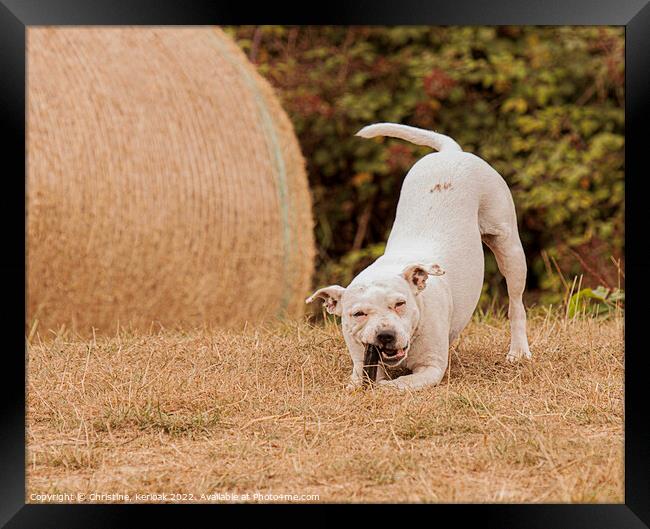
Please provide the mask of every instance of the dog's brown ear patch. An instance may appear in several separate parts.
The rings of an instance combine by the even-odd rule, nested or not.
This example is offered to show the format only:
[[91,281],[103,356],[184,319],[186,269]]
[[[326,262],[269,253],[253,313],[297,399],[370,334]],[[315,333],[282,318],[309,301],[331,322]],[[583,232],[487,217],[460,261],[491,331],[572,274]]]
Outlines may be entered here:
[[434,275],[439,276],[445,273],[443,269],[437,264],[430,264],[426,265],[424,264],[416,263],[406,266],[402,272],[402,276],[404,277],[414,290],[415,294],[417,294],[424,290],[429,275]]
[[305,300],[306,303],[310,303],[318,299],[323,299],[323,305],[326,309],[328,313],[341,316],[342,312],[341,307],[341,298],[346,289],[338,285],[333,285],[328,287],[322,288],[313,293],[310,297]]

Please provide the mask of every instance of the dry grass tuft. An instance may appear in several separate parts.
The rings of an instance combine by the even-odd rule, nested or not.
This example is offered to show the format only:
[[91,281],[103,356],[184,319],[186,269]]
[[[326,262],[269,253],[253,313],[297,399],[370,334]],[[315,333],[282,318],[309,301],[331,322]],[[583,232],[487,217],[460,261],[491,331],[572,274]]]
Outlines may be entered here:
[[509,337],[505,319],[483,318],[470,324],[451,354],[451,368],[439,386],[408,394],[377,390],[345,392],[350,362],[339,330],[332,324],[314,327],[301,322],[243,331],[162,332],[153,335],[131,334],[86,341],[61,336],[45,341],[33,337],[28,356],[28,501],[33,493],[192,493],[198,502],[205,493],[315,494],[324,502],[623,502],[623,320],[621,315],[605,320],[539,314],[531,318],[529,335],[535,360],[514,366],[504,361]]

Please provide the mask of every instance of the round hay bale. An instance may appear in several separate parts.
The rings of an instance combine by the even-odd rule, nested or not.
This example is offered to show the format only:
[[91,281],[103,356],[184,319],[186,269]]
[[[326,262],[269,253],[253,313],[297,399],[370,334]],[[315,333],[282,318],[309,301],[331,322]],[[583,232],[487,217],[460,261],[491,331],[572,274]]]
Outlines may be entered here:
[[95,327],[101,332],[115,332],[117,325],[149,328],[154,321],[164,326],[207,324],[231,325],[271,318],[301,316],[313,269],[314,246],[310,195],[302,156],[290,122],[272,90],[230,38],[217,28],[93,28],[29,28],[28,33],[28,164],[27,199],[28,326],[37,318],[39,330],[65,325],[83,333]]

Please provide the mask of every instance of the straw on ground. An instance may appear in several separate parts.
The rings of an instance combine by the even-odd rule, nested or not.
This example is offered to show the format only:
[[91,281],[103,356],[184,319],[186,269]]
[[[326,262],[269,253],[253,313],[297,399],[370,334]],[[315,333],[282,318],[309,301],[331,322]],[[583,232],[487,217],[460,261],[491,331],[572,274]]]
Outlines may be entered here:
[[440,386],[406,394],[377,390],[345,392],[351,362],[338,329],[334,325],[316,326],[300,323],[235,331],[162,331],[155,335],[128,334],[85,341],[64,336],[46,340],[36,335],[28,349],[28,494],[65,492],[134,493],[163,492],[206,494],[218,492],[292,494],[318,494],[320,501],[445,502],[623,502],[623,319],[566,318],[549,313],[531,317],[529,334],[535,360],[513,366],[504,360],[509,338],[506,320],[488,317],[470,324],[451,353],[451,367]]

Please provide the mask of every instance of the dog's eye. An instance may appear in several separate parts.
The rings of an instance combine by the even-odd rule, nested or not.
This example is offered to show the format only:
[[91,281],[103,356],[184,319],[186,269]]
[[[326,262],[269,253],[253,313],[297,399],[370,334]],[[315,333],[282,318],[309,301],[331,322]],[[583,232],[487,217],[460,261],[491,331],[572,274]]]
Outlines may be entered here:
[[406,303],[406,301],[400,301],[395,304],[395,308],[398,308],[405,305]]
[[361,317],[366,316],[366,313],[362,311],[358,311],[353,314],[353,317],[357,318]]

